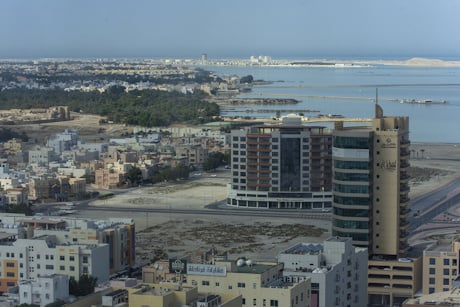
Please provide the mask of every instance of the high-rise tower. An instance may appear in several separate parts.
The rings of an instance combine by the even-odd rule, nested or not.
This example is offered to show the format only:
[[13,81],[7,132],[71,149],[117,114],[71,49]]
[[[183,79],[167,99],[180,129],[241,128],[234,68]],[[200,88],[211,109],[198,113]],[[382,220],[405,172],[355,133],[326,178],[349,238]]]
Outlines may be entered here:
[[376,114],[371,127],[351,127],[345,128],[342,123],[337,124],[333,133],[333,193],[334,197],[333,206],[333,235],[352,237],[355,245],[368,247],[370,254],[383,255],[395,258],[404,257],[408,251],[407,238],[408,194],[409,190],[407,170],[409,166],[409,122],[408,117],[384,116],[381,107],[376,103]]
[[408,172],[410,152],[409,147],[409,117],[383,116],[383,109],[376,103],[375,108],[375,116],[370,126],[360,127],[354,126],[344,127],[343,122],[337,122],[333,134],[333,199],[332,232],[333,236],[351,237],[355,245],[369,248],[369,285],[370,303],[377,303],[383,306],[390,305],[405,297],[411,297],[420,286],[420,281],[417,275],[417,269],[421,262],[419,258],[407,258],[408,247],[407,240],[409,193]]

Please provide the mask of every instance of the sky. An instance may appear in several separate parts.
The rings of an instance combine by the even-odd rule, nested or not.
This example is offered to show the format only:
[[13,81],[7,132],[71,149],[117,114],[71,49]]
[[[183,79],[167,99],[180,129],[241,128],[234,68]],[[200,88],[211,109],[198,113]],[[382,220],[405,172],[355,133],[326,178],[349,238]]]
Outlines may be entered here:
[[252,55],[267,55],[273,58],[388,58],[399,59],[415,57],[425,57],[460,60],[460,1],[456,0],[254,0],[233,0],[229,1],[209,0],[6,0],[0,0],[0,58],[41,58],[45,57],[110,58],[141,57],[146,58],[198,58],[205,52],[209,58],[246,58]]

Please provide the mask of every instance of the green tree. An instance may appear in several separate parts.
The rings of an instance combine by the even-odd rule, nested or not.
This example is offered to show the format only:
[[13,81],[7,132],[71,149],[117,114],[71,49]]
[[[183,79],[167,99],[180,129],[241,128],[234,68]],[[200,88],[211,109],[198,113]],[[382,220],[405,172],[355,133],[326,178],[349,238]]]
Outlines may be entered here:
[[86,274],[82,274],[77,282],[74,277],[70,277],[69,282],[69,294],[76,296],[85,296],[94,292],[94,289],[97,283],[97,278],[91,276]]
[[19,204],[18,204],[10,206],[7,210],[8,213],[23,213],[28,216],[29,216],[33,215],[33,211],[30,206],[30,205],[23,203]]
[[133,166],[128,171],[126,175],[126,177],[129,181],[131,185],[137,185],[141,183],[142,181],[142,172],[140,168]]
[[207,158],[203,163],[203,170],[207,171],[214,170],[218,167],[226,164],[226,160],[224,158],[224,154],[220,152],[212,152],[214,153],[210,153]]
[[253,81],[254,80],[252,75],[249,75],[245,76],[240,79],[240,83],[252,83]]

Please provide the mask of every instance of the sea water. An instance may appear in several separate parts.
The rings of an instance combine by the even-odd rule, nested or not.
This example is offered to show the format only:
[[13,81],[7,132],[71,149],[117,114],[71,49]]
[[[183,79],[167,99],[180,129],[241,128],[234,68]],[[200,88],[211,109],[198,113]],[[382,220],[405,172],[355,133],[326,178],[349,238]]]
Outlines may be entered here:
[[[313,117],[322,114],[331,114],[354,118],[373,118],[376,93],[378,88],[379,103],[383,108],[385,116],[409,116],[410,128],[410,139],[414,142],[433,142],[460,143],[460,67],[421,67],[374,65],[369,67],[298,67],[266,66],[254,67],[232,66],[213,66],[203,67],[221,76],[236,75],[240,77],[251,74],[256,80],[270,81],[270,84],[252,87],[251,92],[242,94],[236,97],[247,98],[293,98],[301,101],[295,105],[239,105],[222,109],[222,115],[229,116],[274,117],[278,110],[314,110],[319,112],[303,115]],[[402,100],[413,100],[447,101],[445,104],[415,104],[401,103]],[[244,110],[271,109],[273,112],[264,113],[244,112]],[[287,111],[280,114],[285,116]]]

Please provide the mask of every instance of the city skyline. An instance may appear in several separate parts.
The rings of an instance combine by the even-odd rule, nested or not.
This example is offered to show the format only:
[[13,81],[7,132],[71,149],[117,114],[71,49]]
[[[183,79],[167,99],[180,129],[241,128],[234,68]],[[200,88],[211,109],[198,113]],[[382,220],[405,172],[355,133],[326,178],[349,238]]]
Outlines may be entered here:
[[127,3],[118,0],[92,2],[85,0],[73,2],[64,2],[53,0],[33,2],[5,0],[0,3],[0,35],[3,39],[0,49],[0,58],[79,57],[83,58],[102,57],[185,57],[198,58],[201,53],[207,53],[209,58],[246,57],[263,54],[275,57],[310,58],[314,57],[329,58],[367,58],[372,57],[389,58],[434,57],[445,59],[455,59],[460,57],[460,38],[454,35],[452,30],[460,28],[460,21],[456,16],[460,9],[460,2],[449,0],[434,2],[425,0],[414,2],[387,1],[379,3],[356,0],[345,2],[334,0],[318,2],[294,1],[282,2],[250,1],[217,2],[206,0],[198,2],[166,1],[139,1]]

